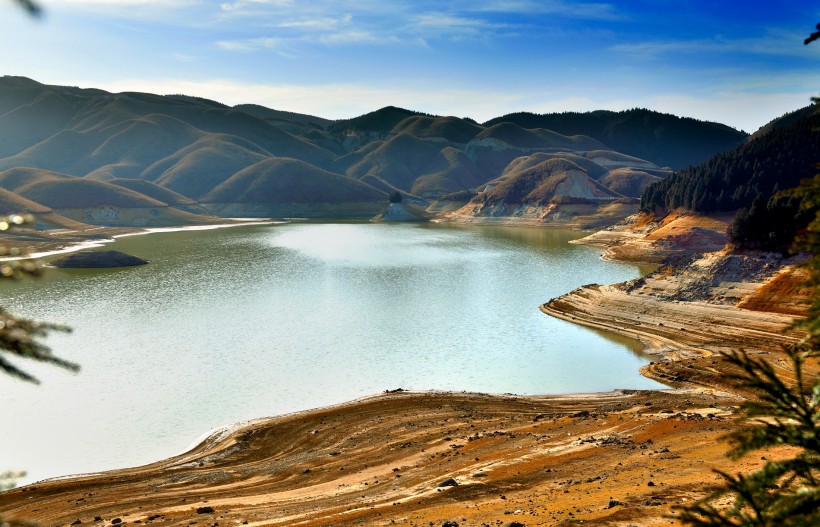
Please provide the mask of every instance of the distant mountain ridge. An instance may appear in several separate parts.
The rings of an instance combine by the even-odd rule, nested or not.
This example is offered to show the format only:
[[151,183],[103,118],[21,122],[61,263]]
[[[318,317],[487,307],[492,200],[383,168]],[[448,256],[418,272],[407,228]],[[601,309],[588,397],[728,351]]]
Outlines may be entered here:
[[718,123],[700,121],[692,118],[684,118],[645,109],[634,109],[619,112],[600,110],[584,113],[574,112],[539,114],[524,112],[509,114],[489,120],[483,124],[489,126],[503,122],[510,122],[526,128],[545,128],[566,135],[586,135],[604,143],[618,151],[644,159],[649,159],[659,165],[679,169],[701,162],[713,154],[736,147],[747,137],[746,133]]
[[[109,217],[121,225],[140,211],[139,222],[206,221],[206,215],[292,215],[366,218],[384,209],[388,194],[399,192],[415,206],[433,206],[447,195],[447,210],[482,197],[483,192],[495,188],[486,198],[511,205],[515,197],[542,205],[572,199],[599,201],[636,200],[645,186],[668,173],[655,160],[615,149],[600,138],[578,132],[568,134],[543,125],[531,126],[518,117],[482,125],[466,118],[436,116],[390,106],[350,119],[336,121],[250,104],[229,107],[216,101],[188,95],[158,95],[134,92],[110,93],[96,89],[45,85],[25,77],[0,76],[0,183],[1,188],[76,220],[105,225]],[[540,186],[537,193],[502,192],[506,185],[522,185],[525,180]],[[29,185],[12,185],[13,180],[29,177]],[[664,115],[663,122],[676,123],[682,119]],[[530,170],[549,161],[540,172]],[[715,128],[714,123],[700,123],[707,129]]]

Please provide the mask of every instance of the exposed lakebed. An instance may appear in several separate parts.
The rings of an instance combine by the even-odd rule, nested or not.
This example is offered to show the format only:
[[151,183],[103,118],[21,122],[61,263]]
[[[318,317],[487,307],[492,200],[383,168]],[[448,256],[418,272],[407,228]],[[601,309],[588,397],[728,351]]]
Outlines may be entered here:
[[77,376],[43,365],[21,364],[44,382],[33,387],[5,376],[0,379],[3,402],[0,467],[29,470],[28,480],[146,463],[182,451],[207,430],[236,421],[308,409],[394,388],[532,394],[601,391],[616,388],[659,388],[637,371],[645,361],[629,343],[539,313],[538,304],[588,282],[611,283],[637,277],[640,269],[632,265],[601,261],[596,249],[566,243],[581,234],[550,229],[379,224],[293,224],[165,233],[123,238],[109,247],[150,260],[151,265],[115,270],[49,270],[41,281],[13,284],[0,290],[0,304],[18,314],[69,324],[75,332],[48,338],[57,355],[80,363],[84,369]]

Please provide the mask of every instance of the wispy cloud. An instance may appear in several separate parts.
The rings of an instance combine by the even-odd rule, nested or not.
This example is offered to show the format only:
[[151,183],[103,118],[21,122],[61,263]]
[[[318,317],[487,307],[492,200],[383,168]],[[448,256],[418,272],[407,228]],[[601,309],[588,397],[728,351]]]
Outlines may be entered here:
[[128,20],[144,22],[156,22],[181,26],[190,25],[195,17],[180,16],[180,13],[196,10],[201,6],[203,0],[49,0],[42,2],[47,15],[54,15],[54,20],[63,20],[81,15],[98,22],[112,20]]
[[708,38],[685,40],[664,40],[648,41],[620,44],[611,47],[611,51],[645,59],[652,59],[673,54],[736,53],[756,55],[805,57],[813,55],[820,55],[820,49],[810,50],[800,45],[804,36],[796,32],[791,32],[770,30],[764,36],[748,38],[730,38],[719,36]]
[[66,5],[75,6],[93,6],[98,7],[102,6],[121,7],[148,6],[164,6],[169,7],[190,6],[198,3],[198,0],[104,0],[50,0],[47,5],[52,6]]
[[224,12],[243,14],[249,10],[253,10],[257,8],[271,7],[282,8],[290,8],[294,7],[294,0],[236,0],[229,2],[224,2],[219,4],[220,10]]
[[399,41],[393,37],[387,36],[388,37],[379,36],[370,32],[362,30],[349,30],[347,31],[336,32],[321,36],[317,40],[325,44],[364,44],[382,42],[380,43],[391,42]]
[[573,19],[604,20],[614,20],[623,17],[614,5],[608,3],[594,2],[587,3],[583,2],[556,0],[544,0],[540,1],[528,0],[488,0],[475,2],[471,9],[478,12],[509,13],[527,15],[556,15]]
[[294,58],[295,54],[288,50],[288,44],[286,40],[274,37],[261,37],[252,39],[240,40],[226,40],[214,42],[214,45],[222,50],[236,52],[252,52],[260,50],[271,50],[275,52],[279,55],[286,58]]
[[329,17],[311,18],[285,21],[277,24],[277,27],[284,28],[293,28],[306,30],[327,31],[334,30],[342,26],[350,25],[354,17],[348,13],[338,17]]
[[474,35],[517,27],[511,24],[492,22],[479,18],[462,16],[438,12],[428,12],[414,16],[412,20],[406,27],[407,32],[428,36],[430,35],[449,36],[469,34]]

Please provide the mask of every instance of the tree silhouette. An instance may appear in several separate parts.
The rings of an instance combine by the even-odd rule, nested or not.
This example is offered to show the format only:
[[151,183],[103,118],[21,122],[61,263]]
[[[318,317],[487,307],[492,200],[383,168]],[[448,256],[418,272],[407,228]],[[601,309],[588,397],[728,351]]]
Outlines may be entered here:
[[42,15],[42,9],[39,4],[36,3],[31,0],[14,0],[12,1],[18,5],[31,15],[37,17]]
[[[73,371],[80,370],[78,365],[53,355],[48,347],[37,339],[47,335],[49,331],[70,331],[66,326],[43,322],[38,322],[14,316],[4,308],[0,306],[0,371],[28,382],[40,383],[35,377],[15,365],[8,359],[13,357],[49,363]],[[39,276],[42,270],[34,261],[27,259],[0,262],[0,280],[14,280],[29,276]],[[0,218],[0,232],[4,232],[32,221],[32,218],[16,214]],[[21,251],[0,246],[0,256],[21,257]]]

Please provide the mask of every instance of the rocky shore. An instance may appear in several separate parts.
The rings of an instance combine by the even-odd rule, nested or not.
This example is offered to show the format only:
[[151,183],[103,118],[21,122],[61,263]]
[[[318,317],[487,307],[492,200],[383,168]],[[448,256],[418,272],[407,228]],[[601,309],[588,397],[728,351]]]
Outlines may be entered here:
[[[641,370],[644,375],[674,386],[733,390],[725,376],[727,368],[718,354],[740,349],[770,356],[774,364],[786,366],[780,357],[783,347],[798,342],[803,335],[791,328],[794,319],[805,313],[808,291],[804,285],[806,277],[798,265],[803,259],[768,253],[733,253],[725,247],[725,220],[720,218],[671,214],[662,220],[651,222],[646,217],[636,216],[629,222],[575,241],[604,248],[603,257],[629,261],[664,262],[648,275],[622,284],[606,285],[590,284],[551,300],[540,307],[544,313],[580,324],[617,333],[641,341],[646,351],[658,358]],[[788,368],[780,371],[788,377]]]

